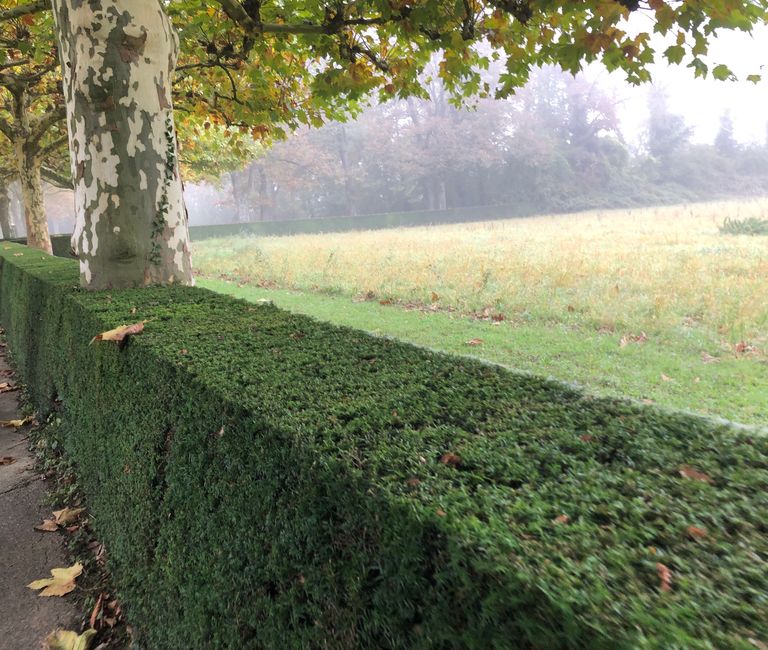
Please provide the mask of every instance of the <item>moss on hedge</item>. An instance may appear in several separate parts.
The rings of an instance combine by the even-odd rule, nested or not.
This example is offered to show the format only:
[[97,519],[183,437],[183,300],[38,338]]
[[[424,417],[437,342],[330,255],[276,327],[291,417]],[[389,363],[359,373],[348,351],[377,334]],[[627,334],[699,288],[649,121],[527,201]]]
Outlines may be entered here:
[[[77,264],[4,243],[0,252],[0,314],[15,358],[41,410],[61,400],[68,450],[73,456],[129,616],[148,648],[452,648],[753,648],[750,638],[768,643],[768,440],[690,416],[586,396],[559,384],[436,353],[193,288],[88,293],[77,289]],[[146,318],[146,330],[122,348],[110,343],[88,344],[95,333]],[[658,563],[672,570],[672,590],[662,591]],[[707,475],[709,482],[681,476],[685,464]],[[707,530],[705,538],[690,535],[690,525]]]

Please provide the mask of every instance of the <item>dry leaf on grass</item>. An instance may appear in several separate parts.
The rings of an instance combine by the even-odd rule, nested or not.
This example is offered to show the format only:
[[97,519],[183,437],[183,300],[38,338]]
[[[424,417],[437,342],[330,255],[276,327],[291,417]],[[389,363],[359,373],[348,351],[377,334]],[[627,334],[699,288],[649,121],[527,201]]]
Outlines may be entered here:
[[666,382],[670,382],[674,380],[673,379],[667,375],[663,373],[661,373],[661,379]]
[[552,523],[556,525],[560,525],[569,523],[570,519],[570,517],[566,514],[562,514],[552,520]]
[[466,342],[466,345],[473,346],[477,346],[482,345],[483,341],[483,340],[478,338],[474,338]]
[[44,648],[47,650],[88,650],[96,633],[95,629],[88,629],[81,636],[72,631],[59,630],[52,633],[46,638]]
[[144,321],[130,325],[124,325],[109,331],[94,336],[90,343],[91,344],[96,341],[109,341],[122,342],[127,336],[139,334],[144,330],[144,326],[149,321]]
[[56,568],[51,570],[52,578],[37,580],[27,585],[28,588],[35,590],[41,590],[40,595],[44,597],[59,596],[63,596],[71,592],[75,589],[75,582],[77,577],[81,574],[83,569],[82,564],[78,563],[68,568]]
[[64,509],[53,512],[55,523],[61,526],[67,526],[75,522],[85,510],[85,508],[64,508]]
[[46,519],[40,524],[34,527],[34,529],[39,531],[46,532],[54,532],[58,530],[58,525],[55,521],[50,519]]

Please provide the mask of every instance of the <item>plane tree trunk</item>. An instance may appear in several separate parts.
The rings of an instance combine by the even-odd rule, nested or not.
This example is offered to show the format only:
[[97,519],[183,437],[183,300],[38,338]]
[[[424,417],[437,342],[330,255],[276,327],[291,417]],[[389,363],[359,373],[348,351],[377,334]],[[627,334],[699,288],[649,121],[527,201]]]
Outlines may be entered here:
[[79,259],[82,285],[93,290],[177,283],[193,284],[186,209],[183,201],[170,89],[178,52],[178,39],[159,0],[102,0],[98,3],[79,0],[52,0],[63,75],[74,186],[76,221],[72,245]]
[[13,234],[11,225],[10,210],[10,199],[8,186],[5,181],[0,181],[0,227],[3,239],[9,239],[13,238]]
[[16,168],[22,196],[27,235],[27,245],[52,254],[52,246],[45,212],[41,173],[42,162],[40,158],[41,150],[38,136],[32,133],[30,122],[30,111],[28,95],[25,88],[17,88],[11,93],[14,118],[12,141],[16,162]]

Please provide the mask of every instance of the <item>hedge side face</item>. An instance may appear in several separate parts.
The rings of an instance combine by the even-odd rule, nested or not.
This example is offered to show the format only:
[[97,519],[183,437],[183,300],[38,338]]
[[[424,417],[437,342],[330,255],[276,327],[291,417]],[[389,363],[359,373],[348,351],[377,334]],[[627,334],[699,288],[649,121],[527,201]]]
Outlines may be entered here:
[[[77,289],[77,264],[6,243],[0,251],[0,315],[14,356],[40,410],[60,400],[70,453],[75,457],[97,531],[103,540],[129,616],[147,648],[751,648],[768,637],[768,441],[699,419],[586,396],[554,383],[439,354],[193,288],[87,293]],[[109,341],[87,345],[95,333],[147,319],[146,331],[121,348]],[[671,570],[671,589],[663,591],[659,564]],[[703,473],[707,481],[680,475],[684,465]],[[706,531],[704,538],[689,533],[690,525]]]

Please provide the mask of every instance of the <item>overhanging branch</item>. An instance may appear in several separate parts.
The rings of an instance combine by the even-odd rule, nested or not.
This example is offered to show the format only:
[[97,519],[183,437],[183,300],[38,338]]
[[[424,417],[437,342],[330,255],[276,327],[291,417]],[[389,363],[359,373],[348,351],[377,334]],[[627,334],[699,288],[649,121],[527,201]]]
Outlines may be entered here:
[[27,15],[39,13],[51,9],[51,0],[35,0],[35,1],[9,9],[0,11],[0,22],[12,20]]

